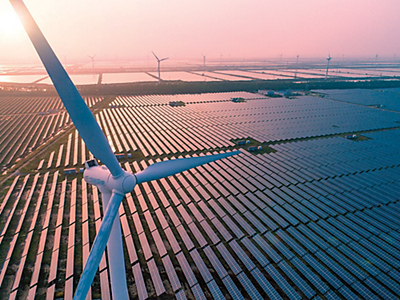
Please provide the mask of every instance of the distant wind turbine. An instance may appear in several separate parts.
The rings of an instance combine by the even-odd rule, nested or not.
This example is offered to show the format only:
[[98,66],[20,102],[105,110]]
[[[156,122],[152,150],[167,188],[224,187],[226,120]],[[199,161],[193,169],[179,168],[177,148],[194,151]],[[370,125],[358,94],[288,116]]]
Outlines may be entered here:
[[88,56],[91,60],[92,64],[92,69],[94,73],[94,59],[96,55],[95,53],[93,56],[88,55]]
[[294,76],[295,80],[297,77],[298,65],[299,55],[297,55],[296,61],[296,65],[295,78]]
[[329,64],[331,59],[333,58],[329,56],[331,55],[329,54],[327,58],[327,66],[325,79],[329,78],[328,77]]
[[379,54],[376,54],[375,63],[375,67],[377,67],[378,55]]
[[206,67],[205,62],[206,64],[206,56],[205,55],[201,55],[203,56],[203,67],[205,68]]
[[158,78],[159,82],[161,81],[160,72],[160,66],[161,62],[168,59],[168,57],[160,59],[156,56],[156,55],[152,50],[152,52],[158,63]]

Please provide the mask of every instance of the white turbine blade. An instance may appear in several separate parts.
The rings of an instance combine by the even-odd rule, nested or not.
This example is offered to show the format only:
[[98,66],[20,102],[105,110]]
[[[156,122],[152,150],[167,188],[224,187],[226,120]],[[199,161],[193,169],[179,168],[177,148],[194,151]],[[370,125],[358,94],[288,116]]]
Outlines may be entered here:
[[169,59],[169,57],[165,58],[164,58],[159,61],[163,61]]
[[101,130],[96,120],[74,85],[63,67],[48,43],[31,15],[22,0],[10,0],[28,35],[47,71],[70,117],[79,133],[90,151],[107,166],[113,176],[118,176],[123,172],[115,156],[112,151],[104,134]]
[[155,58],[159,61],[161,61],[159,59],[153,51],[152,52]]
[[224,158],[234,155],[239,154],[241,151],[234,151],[221,154],[211,155],[199,157],[178,159],[160,162],[151,165],[144,170],[140,172],[135,174],[137,181],[137,183],[141,183],[145,182],[159,179],[173,175],[195,167]]
[[85,299],[94,278],[106,246],[108,241],[113,224],[118,212],[119,207],[123,198],[123,195],[115,193],[112,193],[111,197],[109,202],[98,233],[96,237],[84,269],[74,296],[74,300],[81,300]]

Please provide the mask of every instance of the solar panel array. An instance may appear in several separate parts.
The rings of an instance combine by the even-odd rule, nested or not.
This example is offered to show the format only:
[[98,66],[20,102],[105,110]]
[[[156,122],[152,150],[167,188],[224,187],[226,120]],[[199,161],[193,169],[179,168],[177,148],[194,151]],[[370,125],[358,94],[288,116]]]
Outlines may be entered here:
[[[0,97],[0,170],[4,170],[10,166],[23,156],[28,154],[50,138],[56,135],[59,131],[63,129],[70,123],[68,114],[66,112],[60,99],[58,98],[28,98]],[[99,97],[89,97],[85,99],[87,104],[91,107],[104,99]]]
[[326,93],[329,98],[336,100],[358,104],[368,106],[374,106],[378,108],[381,108],[395,111],[400,112],[400,94],[398,89],[369,90],[356,89],[352,90],[319,90],[318,92]]
[[[244,103],[214,102],[191,104],[184,107],[142,106],[123,101],[124,107],[103,109],[97,116],[115,147],[126,149],[121,137],[130,145],[127,136],[140,131],[143,135],[137,137],[149,154],[145,160],[122,164],[126,170],[136,172],[155,162],[175,157],[194,156],[229,151],[233,138],[252,137],[260,141],[273,141],[269,146],[277,152],[252,154],[243,148],[241,154],[163,179],[138,185],[123,201],[119,211],[127,265],[127,277],[130,297],[144,299],[155,297],[186,299],[251,299],[331,299],[355,299],[359,298],[396,299],[400,297],[400,157],[398,153],[400,138],[396,113],[315,97],[299,97],[295,99],[254,99]],[[10,184],[0,205],[1,245],[0,295],[10,295],[10,299],[58,298],[71,299],[102,217],[101,195],[98,190],[75,176],[60,177],[57,170],[16,176]],[[107,261],[104,256],[89,298],[111,299]],[[368,130],[363,141],[352,141],[337,134],[357,130]],[[83,145],[76,134],[70,139],[71,157],[77,157]],[[170,98],[158,95],[155,102],[168,102]],[[323,136],[327,130],[331,137],[309,139],[308,136]],[[183,148],[184,142],[189,151],[179,151],[173,142]],[[295,141],[288,133],[299,130]],[[119,97],[119,102],[129,98]]]

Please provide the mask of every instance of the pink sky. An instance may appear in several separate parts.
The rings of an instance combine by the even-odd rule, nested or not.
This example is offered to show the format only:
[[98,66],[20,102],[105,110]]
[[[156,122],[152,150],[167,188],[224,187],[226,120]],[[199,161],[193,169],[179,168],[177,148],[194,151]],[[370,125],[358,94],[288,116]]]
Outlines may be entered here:
[[[362,56],[373,59],[377,53],[380,58],[387,57],[392,58],[400,48],[399,25],[400,0],[375,1],[371,0],[246,0],[214,1],[206,0],[198,1],[168,0],[119,0],[111,1],[43,0],[39,1],[25,0],[26,4],[60,59],[67,54],[70,61],[90,61],[87,55],[97,54],[96,58],[100,60],[115,59],[146,59],[152,49],[161,57],[169,56],[171,61],[189,58],[202,59],[200,54],[206,54],[208,59],[231,58],[248,59],[254,57],[278,58],[281,53],[283,58],[294,57],[298,54],[302,57],[326,57],[329,51],[334,58]],[[37,63],[38,59],[25,33],[18,27],[13,34],[4,29],[6,16],[14,15],[9,1],[1,1],[0,6],[0,64],[9,63]]]

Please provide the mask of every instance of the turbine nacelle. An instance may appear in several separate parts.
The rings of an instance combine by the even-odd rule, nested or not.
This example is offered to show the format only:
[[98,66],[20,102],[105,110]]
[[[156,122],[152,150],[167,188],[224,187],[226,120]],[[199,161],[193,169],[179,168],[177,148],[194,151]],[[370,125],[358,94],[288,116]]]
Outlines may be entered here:
[[103,192],[107,192],[111,193],[113,192],[117,192],[123,195],[132,191],[136,185],[137,181],[135,175],[132,174],[125,171],[117,177],[113,176],[109,170],[106,166],[99,166],[96,160],[85,161],[85,170],[83,174],[85,181],[96,186]]

